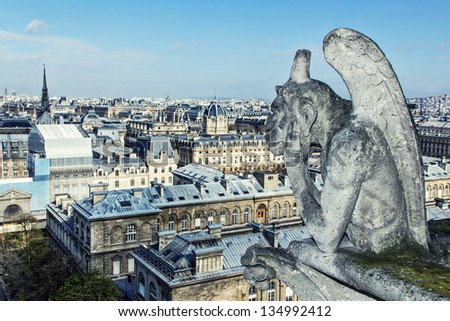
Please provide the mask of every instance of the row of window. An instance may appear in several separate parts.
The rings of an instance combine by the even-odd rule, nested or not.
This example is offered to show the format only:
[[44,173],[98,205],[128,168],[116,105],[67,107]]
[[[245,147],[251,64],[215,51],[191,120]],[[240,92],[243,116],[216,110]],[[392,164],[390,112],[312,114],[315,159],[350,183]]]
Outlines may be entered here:
[[[162,177],[160,182],[158,182],[158,178],[156,177],[152,180],[156,183],[160,183],[165,184],[166,182],[166,177]],[[133,187],[136,186],[136,181],[133,177],[129,182],[129,186]],[[115,180],[114,185],[115,188],[120,188],[121,182],[120,180]],[[145,186],[146,184],[146,180],[145,178],[141,178],[140,180],[140,184],[141,186]],[[172,184],[173,183],[173,179],[172,176],[168,176],[170,177],[167,177],[167,182],[168,184]],[[103,182],[98,182],[101,183]]]

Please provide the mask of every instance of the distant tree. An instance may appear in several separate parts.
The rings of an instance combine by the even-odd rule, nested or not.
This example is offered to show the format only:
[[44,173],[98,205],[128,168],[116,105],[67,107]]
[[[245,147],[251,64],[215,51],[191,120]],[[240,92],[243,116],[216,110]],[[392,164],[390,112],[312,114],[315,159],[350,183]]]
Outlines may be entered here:
[[60,301],[118,301],[122,299],[122,295],[120,290],[110,278],[96,271],[82,274],[75,274],[68,278],[61,288],[58,289],[55,295],[50,298],[51,300]]
[[29,230],[25,233],[23,230],[15,233],[9,233],[3,241],[3,247],[5,272],[5,280],[12,296],[19,300],[38,300],[43,301],[54,295],[57,289],[62,286],[67,277],[73,273],[73,267],[77,265],[64,258],[51,248],[48,239],[42,231],[34,230]]

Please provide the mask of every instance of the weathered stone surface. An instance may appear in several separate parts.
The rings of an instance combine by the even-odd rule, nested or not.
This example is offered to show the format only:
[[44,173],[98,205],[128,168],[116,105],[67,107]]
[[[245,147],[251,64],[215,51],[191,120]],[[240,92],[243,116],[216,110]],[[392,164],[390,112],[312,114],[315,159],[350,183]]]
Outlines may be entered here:
[[[274,153],[284,153],[287,171],[305,223],[313,237],[314,242],[304,253],[302,245],[287,250],[251,248],[241,261],[248,267],[246,276],[249,281],[263,284],[269,277],[283,278],[304,300],[330,299],[335,291],[326,286],[328,282],[321,277],[313,276],[312,270],[323,273],[361,291],[371,293],[375,298],[393,300],[430,299],[434,298],[389,277],[381,282],[384,273],[368,272],[356,265],[346,266],[348,261],[339,249],[345,239],[353,252],[383,253],[412,247],[427,254],[429,237],[427,232],[421,163],[414,124],[408,111],[401,87],[389,62],[375,43],[364,35],[349,29],[335,29],[324,38],[324,51],[327,62],[341,75],[349,90],[352,102],[342,99],[326,84],[309,77],[310,51],[300,49],[296,55],[289,80],[282,86],[276,87],[277,96],[272,105],[273,116],[269,121],[267,138],[270,142]],[[323,186],[312,180],[308,167],[308,161],[313,153],[319,151]],[[265,267],[268,271],[266,279],[262,278],[261,267]],[[257,265],[260,273],[251,273]],[[366,280],[362,288],[358,288],[358,283]],[[358,299],[350,294],[349,299]]]

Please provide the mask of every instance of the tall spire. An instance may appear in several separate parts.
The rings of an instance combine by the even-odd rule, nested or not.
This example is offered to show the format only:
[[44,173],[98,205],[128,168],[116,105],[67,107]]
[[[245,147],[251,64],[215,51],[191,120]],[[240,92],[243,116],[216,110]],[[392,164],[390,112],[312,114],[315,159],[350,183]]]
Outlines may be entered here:
[[43,83],[41,101],[41,108],[45,110],[50,111],[50,104],[49,100],[47,84],[46,80],[46,76],[45,63],[43,65]]
[[36,124],[52,124],[54,123],[52,115],[51,116],[50,104],[47,85],[46,78],[45,63],[43,66],[43,85],[42,90],[40,114],[38,118],[36,120]]

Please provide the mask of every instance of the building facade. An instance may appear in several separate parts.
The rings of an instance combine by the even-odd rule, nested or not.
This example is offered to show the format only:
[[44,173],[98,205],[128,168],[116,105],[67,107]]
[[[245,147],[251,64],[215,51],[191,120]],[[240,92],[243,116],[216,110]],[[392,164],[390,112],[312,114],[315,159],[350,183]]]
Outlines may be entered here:
[[0,121],[0,135],[1,145],[0,147],[1,151],[0,155],[1,159],[0,165],[1,167],[2,179],[20,178],[29,177],[28,162],[28,138],[33,126],[28,120],[19,118],[10,118]]
[[275,230],[254,222],[252,232],[244,235],[226,237],[222,237],[220,224],[210,225],[207,232],[197,232],[175,235],[169,231],[159,233],[160,241],[157,247],[149,247],[141,246],[131,253],[135,260],[135,296],[136,300],[160,301],[294,301],[300,298],[287,286],[282,282],[276,279],[271,279],[267,290],[260,290],[246,282],[243,276],[244,268],[241,264],[240,259],[248,248],[257,244],[264,247],[281,247],[286,246],[293,240],[302,240],[311,237],[308,231],[302,228]]
[[246,234],[252,231],[252,222],[283,228],[302,225],[292,191],[289,186],[283,185],[275,176],[277,183],[264,185],[264,179],[253,178],[245,179],[225,180],[218,182],[172,186],[157,184],[148,188],[136,188],[129,190],[105,191],[93,191],[90,197],[74,202],[64,209],[61,204],[54,203],[47,205],[47,227],[55,243],[66,252],[76,256],[82,264],[84,270],[98,269],[104,274],[119,277],[133,272],[134,266],[129,256],[129,251],[142,243],[152,245],[158,243],[158,232],[165,231],[181,234],[196,231],[207,231],[209,225],[222,224],[221,235],[226,236]]

